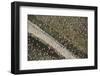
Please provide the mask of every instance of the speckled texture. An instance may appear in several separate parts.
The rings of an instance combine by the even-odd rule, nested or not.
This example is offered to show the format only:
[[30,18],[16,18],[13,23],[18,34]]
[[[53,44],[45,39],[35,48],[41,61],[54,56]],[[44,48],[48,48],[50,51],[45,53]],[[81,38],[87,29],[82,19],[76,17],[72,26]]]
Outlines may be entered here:
[[39,40],[38,38],[34,37],[33,37],[31,33],[28,33],[28,59],[29,61],[34,60],[53,60],[62,59],[66,59],[64,57],[56,53],[54,49],[48,45],[44,44],[40,41]]
[[88,32],[87,28],[88,24],[87,21],[88,23],[88,18],[86,17],[75,17],[71,16],[73,17],[69,16],[49,16],[33,15],[29,15],[28,18],[29,20],[38,26],[43,30],[53,37],[54,38],[60,43],[66,47],[68,49],[75,55],[80,58],[87,58],[88,56],[88,50],[87,46],[88,48],[87,43],[88,37],[87,30]]

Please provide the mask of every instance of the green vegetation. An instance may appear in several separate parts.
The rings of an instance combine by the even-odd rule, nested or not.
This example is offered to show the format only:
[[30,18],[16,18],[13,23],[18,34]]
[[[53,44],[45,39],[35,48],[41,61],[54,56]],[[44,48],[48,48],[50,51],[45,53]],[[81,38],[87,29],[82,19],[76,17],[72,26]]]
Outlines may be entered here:
[[38,26],[54,38],[60,43],[66,47],[68,49],[75,55],[80,58],[87,58],[88,56],[88,47],[87,49],[88,45],[87,46],[88,41],[87,41],[88,39],[88,35],[87,33],[88,29],[87,31],[88,24],[87,22],[88,18],[86,17],[75,17],[71,16],[73,17],[69,16],[52,16],[36,15],[28,15],[28,19],[32,22]]

